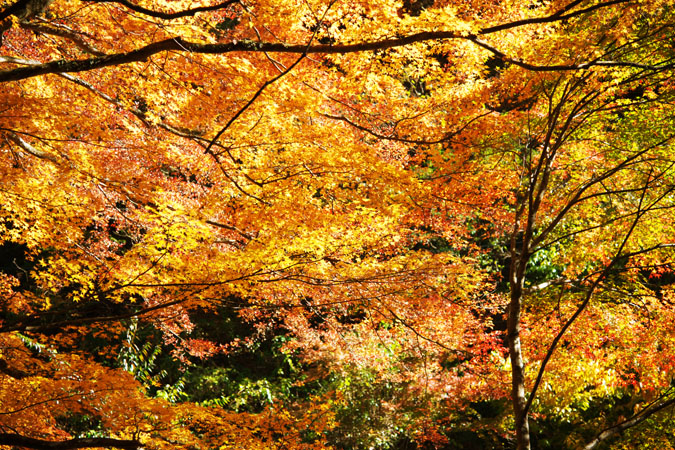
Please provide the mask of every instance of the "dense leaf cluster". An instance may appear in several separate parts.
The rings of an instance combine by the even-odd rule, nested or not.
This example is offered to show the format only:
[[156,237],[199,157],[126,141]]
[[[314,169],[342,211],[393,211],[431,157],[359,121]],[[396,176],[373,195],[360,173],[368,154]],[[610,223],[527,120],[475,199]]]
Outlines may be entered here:
[[0,448],[250,449],[359,450],[673,448],[675,389],[675,220],[675,99],[674,4],[672,0],[555,0],[545,1],[359,0],[252,1],[6,0],[0,8]]

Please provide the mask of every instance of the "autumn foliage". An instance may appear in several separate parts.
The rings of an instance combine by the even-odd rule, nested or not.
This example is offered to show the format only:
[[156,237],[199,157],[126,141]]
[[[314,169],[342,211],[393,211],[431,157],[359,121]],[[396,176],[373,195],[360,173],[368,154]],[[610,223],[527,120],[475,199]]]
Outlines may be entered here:
[[672,414],[675,403],[675,265],[675,148],[675,5],[671,0],[417,1],[288,0],[270,1],[4,0],[0,12],[0,448],[251,449],[674,448]]

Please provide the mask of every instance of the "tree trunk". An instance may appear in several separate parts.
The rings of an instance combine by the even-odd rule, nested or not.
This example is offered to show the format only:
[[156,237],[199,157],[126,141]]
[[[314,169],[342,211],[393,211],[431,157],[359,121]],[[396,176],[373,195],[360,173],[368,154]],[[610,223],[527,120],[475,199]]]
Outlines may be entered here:
[[511,291],[507,323],[507,338],[511,365],[512,381],[511,394],[515,423],[517,450],[530,450],[530,438],[528,418],[525,409],[526,405],[524,364],[522,354],[520,335],[520,320],[524,281],[525,263],[521,262],[513,252],[510,274],[510,287]]

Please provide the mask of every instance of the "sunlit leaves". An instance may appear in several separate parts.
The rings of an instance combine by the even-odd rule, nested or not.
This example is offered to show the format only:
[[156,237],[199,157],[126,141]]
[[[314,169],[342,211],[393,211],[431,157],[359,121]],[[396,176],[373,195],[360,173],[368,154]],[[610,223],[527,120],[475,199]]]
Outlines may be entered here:
[[[572,423],[597,410],[593,425],[599,429],[619,419],[612,408],[625,399],[634,409],[653,400],[673,383],[672,311],[673,165],[672,5],[668,2],[395,2],[255,1],[209,10],[207,3],[151,1],[137,4],[56,0],[41,17],[14,17],[3,32],[1,63],[5,69],[133,51],[165,39],[203,44],[252,43],[247,52],[214,54],[178,49],[92,70],[32,77],[3,85],[1,94],[0,241],[10,260],[0,273],[2,320],[2,425],[26,435],[63,439],[79,434],[78,422],[94,433],[138,439],[148,448],[324,448],[328,438],[338,445],[387,446],[400,437],[425,445],[449,445],[456,430],[505,439],[514,422],[502,406],[508,402],[510,374],[503,320],[507,305],[520,306],[527,390],[546,360],[548,365],[531,409],[535,420]],[[285,335],[284,354],[307,370],[303,394],[276,398],[267,379],[250,380],[239,398],[216,396],[200,406],[185,401],[178,376],[165,381],[158,360],[167,356],[177,368],[221,363],[220,357],[254,341],[256,335],[230,341],[200,330],[199,313],[215,319],[222,307],[233,309],[250,328]],[[324,45],[323,49],[442,31],[448,39],[427,39],[366,51],[307,55],[259,52],[259,42]],[[121,341],[140,323],[153,330],[153,342]],[[247,398],[263,398],[264,412],[241,412]],[[340,421],[360,417],[373,426],[339,430]],[[568,444],[579,445],[590,431],[571,432]],[[552,341],[574,317],[553,354]],[[171,18],[165,16],[191,8],[203,9]]]

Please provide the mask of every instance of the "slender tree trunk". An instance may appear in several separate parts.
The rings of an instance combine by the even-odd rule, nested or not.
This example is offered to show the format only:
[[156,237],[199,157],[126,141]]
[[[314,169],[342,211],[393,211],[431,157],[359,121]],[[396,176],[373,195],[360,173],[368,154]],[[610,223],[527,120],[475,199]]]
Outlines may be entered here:
[[526,403],[524,365],[521,346],[520,333],[521,307],[522,303],[524,279],[524,269],[525,263],[521,261],[513,251],[510,275],[510,291],[511,291],[507,322],[507,338],[511,365],[512,381],[511,395],[514,414],[517,446],[517,450],[530,450],[530,436],[528,419],[525,409]]

